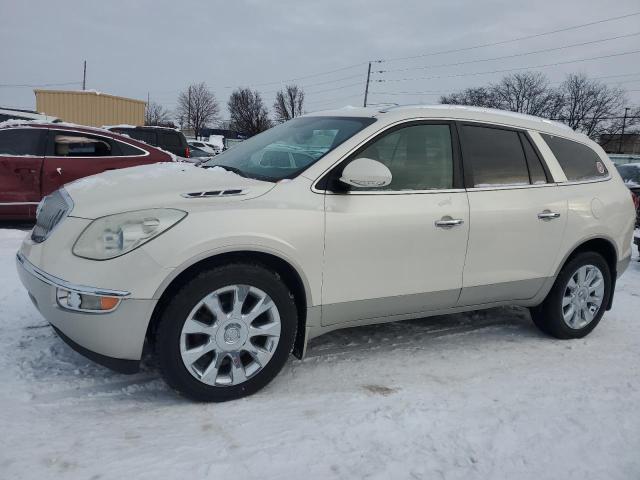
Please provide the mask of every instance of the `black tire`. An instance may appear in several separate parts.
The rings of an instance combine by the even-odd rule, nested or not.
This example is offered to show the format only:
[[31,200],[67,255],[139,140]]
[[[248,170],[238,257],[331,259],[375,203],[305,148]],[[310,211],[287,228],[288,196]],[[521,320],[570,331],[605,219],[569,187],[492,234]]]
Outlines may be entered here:
[[[587,335],[596,327],[603,316],[610,299],[612,283],[611,273],[608,264],[600,254],[593,252],[580,252],[564,265],[546,298],[541,305],[530,309],[532,320],[539,329],[546,334],[559,339],[570,339],[581,338]],[[601,270],[604,281],[604,294],[602,303],[593,320],[582,328],[572,328],[565,323],[562,312],[562,301],[568,281],[580,267],[585,265],[593,265]]]
[[[214,268],[200,273],[182,287],[174,296],[161,315],[157,332],[155,350],[160,371],[166,382],[181,394],[196,401],[221,402],[241,398],[255,393],[264,387],[281,371],[293,348],[298,323],[296,307],[291,293],[278,274],[261,265],[244,263],[233,263]],[[200,381],[189,372],[183,363],[180,351],[180,337],[183,326],[189,314],[200,300],[210,293],[220,288],[236,284],[242,284],[256,287],[268,294],[277,306],[281,324],[281,332],[277,347],[268,363],[253,376],[238,385],[220,386],[211,386]]]

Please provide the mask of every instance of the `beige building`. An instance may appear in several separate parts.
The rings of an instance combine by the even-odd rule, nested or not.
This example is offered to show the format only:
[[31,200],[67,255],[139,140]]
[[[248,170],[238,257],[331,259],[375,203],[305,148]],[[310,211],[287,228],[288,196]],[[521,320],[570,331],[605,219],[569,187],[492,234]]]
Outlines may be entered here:
[[37,89],[33,91],[36,97],[36,110],[44,114],[57,117],[64,121],[85,125],[99,127],[105,125],[127,124],[134,125],[144,125],[144,117],[146,102],[139,100],[110,95],[94,91],[77,91],[43,90]]

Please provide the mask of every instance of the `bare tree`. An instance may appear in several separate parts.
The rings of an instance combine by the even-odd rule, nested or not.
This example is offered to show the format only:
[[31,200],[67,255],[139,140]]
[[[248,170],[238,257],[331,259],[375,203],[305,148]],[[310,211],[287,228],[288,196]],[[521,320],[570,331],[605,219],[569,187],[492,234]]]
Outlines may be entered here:
[[483,87],[471,88],[442,97],[439,102],[448,104],[469,105],[484,107],[495,108],[540,116],[552,117],[558,114],[562,106],[562,99],[560,94],[550,86],[548,80],[542,74],[535,72],[526,72],[509,75],[503,78],[500,82]]
[[198,137],[201,129],[217,119],[219,115],[219,106],[213,93],[209,90],[204,82],[189,85],[187,89],[179,94],[178,100],[177,113],[180,123],[194,129],[194,136]]
[[268,116],[268,111],[259,93],[248,88],[239,88],[232,93],[228,102],[228,108],[230,115],[230,125],[232,129],[250,136],[255,135],[271,127],[271,122]]
[[607,85],[588,78],[583,74],[570,74],[558,88],[553,88],[542,74],[535,72],[525,72],[506,76],[500,82],[483,87],[470,88],[440,98],[441,103],[479,106],[496,108],[529,114],[563,121],[572,128],[582,132],[595,140],[605,138],[609,141],[622,132],[622,125],[625,124],[625,132],[634,133],[640,123],[638,117],[638,107],[631,107],[626,121],[623,120],[624,106],[628,104],[624,90]]
[[150,126],[168,126],[173,124],[170,117],[170,112],[160,104],[155,102],[150,102],[146,105],[145,112],[145,117],[144,121],[145,125]]
[[491,89],[487,87],[479,87],[477,88],[468,88],[462,91],[443,96],[440,99],[440,103],[445,104],[465,105],[492,108],[498,108],[498,103]]
[[498,108],[506,110],[551,118],[557,115],[562,107],[562,99],[558,92],[551,88],[547,79],[544,75],[538,72],[523,72],[506,76],[498,83],[490,86]]
[[287,85],[284,90],[277,92],[275,101],[273,106],[275,118],[277,122],[283,122],[302,115],[303,113],[304,92],[302,88],[295,85]]
[[583,74],[570,74],[560,87],[564,105],[560,113],[560,119],[574,129],[582,132],[594,139],[604,133],[613,133],[617,130],[621,130],[622,123],[611,117],[620,116],[620,112],[624,110],[626,99],[625,93],[622,89],[608,86],[595,80],[590,79]]

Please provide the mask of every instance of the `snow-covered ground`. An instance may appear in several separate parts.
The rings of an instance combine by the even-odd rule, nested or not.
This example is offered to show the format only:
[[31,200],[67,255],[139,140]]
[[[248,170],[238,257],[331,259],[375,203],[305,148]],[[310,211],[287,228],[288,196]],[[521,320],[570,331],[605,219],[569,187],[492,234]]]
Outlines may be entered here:
[[89,362],[62,343],[30,303],[15,274],[14,254],[25,231],[0,229],[0,478],[156,479],[374,478],[521,479],[639,479],[640,473],[640,263],[634,260],[618,284],[614,308],[587,339],[561,342],[543,336],[533,326],[525,309],[509,308],[342,331],[318,339],[310,345],[308,358],[301,362],[292,358],[274,383],[250,398],[223,404],[194,404],[179,397],[166,387],[147,361],[142,372],[133,376],[119,375]]

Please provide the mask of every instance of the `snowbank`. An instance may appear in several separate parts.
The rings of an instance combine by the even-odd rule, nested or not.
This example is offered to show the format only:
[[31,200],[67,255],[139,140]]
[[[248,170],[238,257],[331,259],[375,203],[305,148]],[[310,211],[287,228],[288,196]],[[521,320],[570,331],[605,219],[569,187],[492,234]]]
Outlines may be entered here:
[[363,478],[532,479],[578,478],[603,480],[640,478],[640,323],[640,264],[635,260],[619,282],[614,307],[590,336],[578,341],[558,341],[544,337],[532,325],[525,309],[509,308],[334,332],[311,343],[306,360],[291,359],[279,377],[258,395],[231,403],[210,405],[190,403],[166,388],[147,359],[140,374],[125,376],[108,371],[77,355],[59,340],[30,303],[15,274],[14,255],[25,232],[0,229],[0,426],[0,477],[10,479],[36,478],[167,479]]

